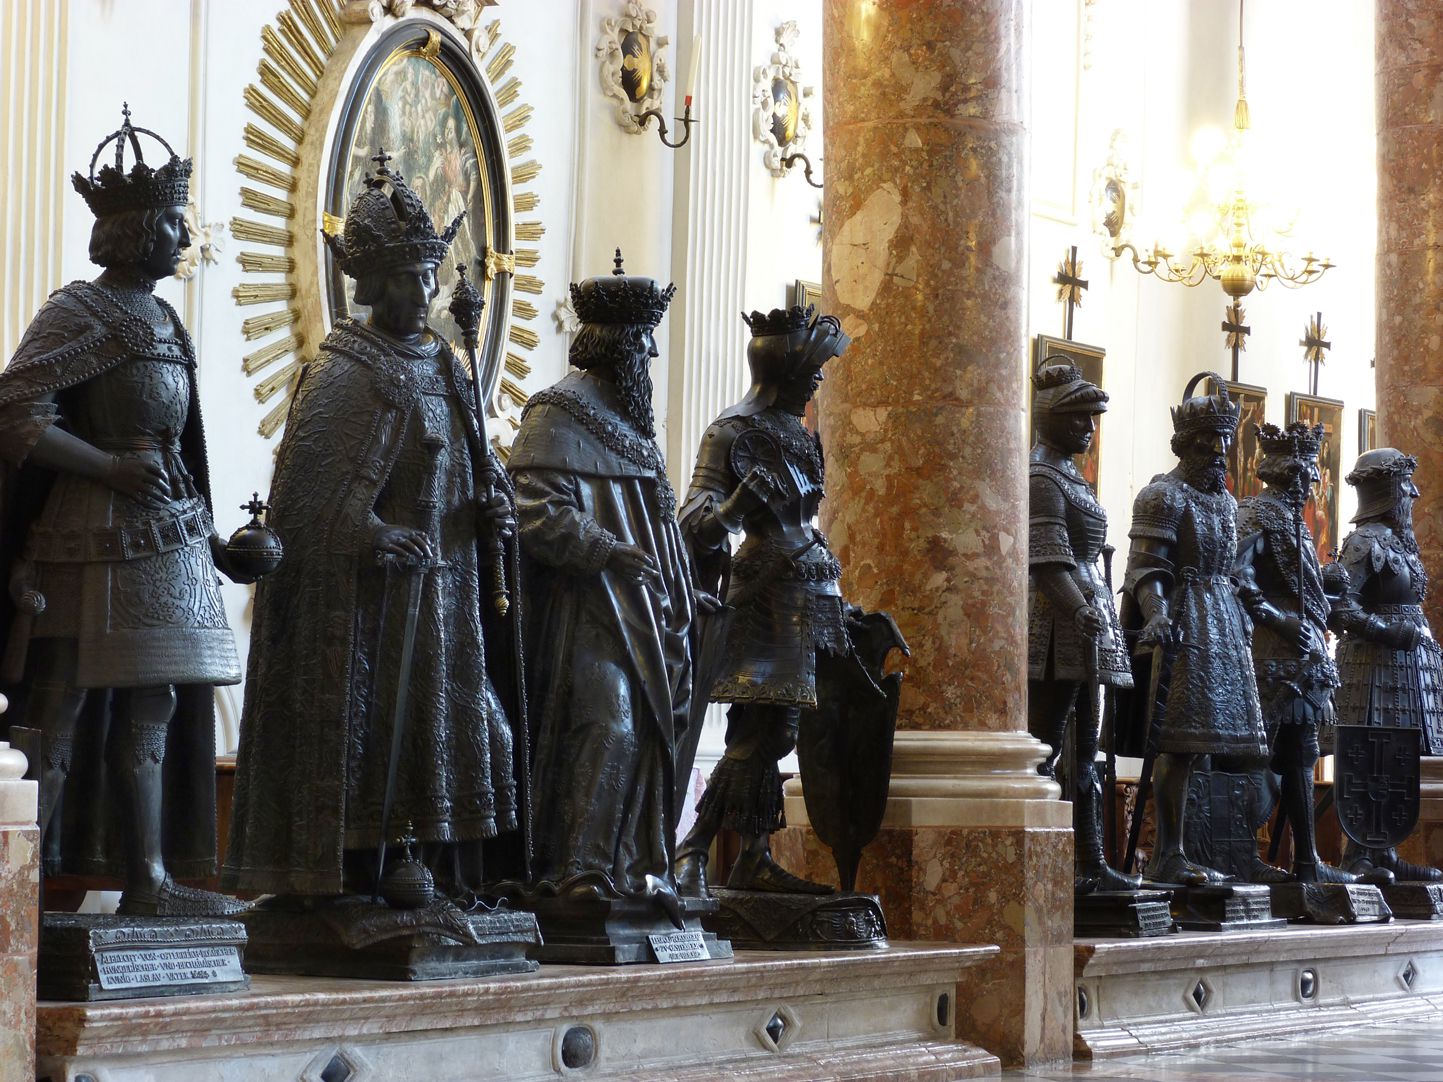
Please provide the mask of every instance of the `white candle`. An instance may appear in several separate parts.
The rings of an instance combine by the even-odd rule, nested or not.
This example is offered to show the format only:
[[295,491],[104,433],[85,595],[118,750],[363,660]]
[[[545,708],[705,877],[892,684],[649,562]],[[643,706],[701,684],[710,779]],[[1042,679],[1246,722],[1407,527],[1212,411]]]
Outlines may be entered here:
[[698,33],[694,38],[691,59],[690,70],[686,86],[685,101],[685,112],[691,111],[701,57],[701,37]]

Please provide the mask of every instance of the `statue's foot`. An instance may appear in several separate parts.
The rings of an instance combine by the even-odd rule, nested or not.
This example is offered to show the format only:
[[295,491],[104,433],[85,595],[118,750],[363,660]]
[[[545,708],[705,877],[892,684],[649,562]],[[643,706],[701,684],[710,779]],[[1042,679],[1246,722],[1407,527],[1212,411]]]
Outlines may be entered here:
[[[1142,875],[1129,875],[1115,869],[1104,863],[1087,865],[1077,870],[1075,878],[1078,888],[1077,893],[1106,892],[1121,892],[1134,891],[1140,888],[1142,883]],[[1085,891],[1081,885],[1085,883],[1089,884]]]
[[1173,851],[1160,859],[1156,857],[1149,863],[1143,881],[1196,887],[1234,883],[1234,878],[1212,868],[1189,861],[1180,853]]
[[706,875],[708,857],[705,851],[689,851],[677,857],[674,863],[674,875],[678,891],[682,896],[706,899],[710,897]]
[[734,867],[727,883],[728,889],[783,893],[824,895],[834,893],[834,888],[828,885],[816,883],[792,874],[781,867],[767,854],[759,859],[750,862],[744,856]]
[[117,912],[121,915],[133,916],[216,917],[233,916],[247,911],[252,907],[250,903],[219,893],[181,885],[167,875],[155,890],[127,890],[122,894]]
[[1443,871],[1433,867],[1420,865],[1402,859],[1398,856],[1396,848],[1373,850],[1373,864],[1377,867],[1391,871],[1398,882],[1443,882]]
[[678,930],[685,930],[686,924],[681,901],[673,884],[662,878],[647,874],[646,881],[645,895],[658,906]]
[[1310,884],[1330,884],[1351,885],[1369,881],[1374,885],[1386,885],[1376,879],[1380,872],[1391,882],[1392,875],[1384,870],[1375,868],[1366,874],[1371,878],[1365,880],[1362,876],[1336,868],[1322,861],[1314,862],[1295,862],[1294,871],[1296,880],[1301,883]]
[[1294,881],[1294,875],[1281,867],[1274,866],[1256,857],[1243,876],[1247,882],[1257,884],[1280,884]]

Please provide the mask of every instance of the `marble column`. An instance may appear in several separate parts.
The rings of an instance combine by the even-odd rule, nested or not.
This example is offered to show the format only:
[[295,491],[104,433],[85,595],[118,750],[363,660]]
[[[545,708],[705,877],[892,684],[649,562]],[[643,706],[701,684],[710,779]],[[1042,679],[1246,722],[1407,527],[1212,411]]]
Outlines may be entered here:
[[[829,464],[822,522],[845,569],[844,588],[851,601],[894,613],[910,645],[888,811],[882,834],[865,856],[859,887],[881,893],[894,937],[996,943],[1003,951],[959,989],[958,1033],[1012,1063],[1041,1065],[1070,1059],[1073,1015],[1070,807],[1035,769],[1044,747],[1026,733],[1027,501],[1025,407],[1026,98],[1024,91],[1024,0],[825,0],[825,306],[839,315],[855,344],[828,372],[817,411]],[[813,875],[835,874],[810,832],[795,784],[777,851]]]
[[[1443,99],[1437,92],[1443,73],[1443,9],[1433,0],[1376,0],[1375,18],[1378,214],[1376,344],[1377,407],[1380,445],[1397,447],[1419,458],[1416,478],[1424,496],[1414,509],[1415,530],[1424,561],[1435,578],[1443,574],[1443,257]],[[1443,591],[1434,589],[1424,605],[1434,629],[1443,627]]]
[[[39,850],[37,819],[38,788],[36,782],[23,780],[27,764],[24,754],[0,741],[0,1082],[24,1082],[33,1078],[36,1019],[36,953],[38,944]],[[6,699],[0,694],[0,714],[5,713]]]

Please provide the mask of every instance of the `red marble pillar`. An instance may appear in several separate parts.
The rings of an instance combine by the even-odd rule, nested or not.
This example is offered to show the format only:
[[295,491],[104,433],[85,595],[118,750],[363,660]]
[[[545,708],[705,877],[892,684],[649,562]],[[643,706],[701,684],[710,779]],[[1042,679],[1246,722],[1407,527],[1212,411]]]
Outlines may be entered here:
[[[29,1082],[34,1076],[36,1017],[36,954],[38,943],[39,843],[36,823],[38,790],[35,782],[22,780],[27,765],[24,755],[0,741],[0,1082]],[[4,712],[7,700],[0,694],[0,713]]]
[[[1375,28],[1378,195],[1376,358],[1377,404],[1380,442],[1419,457],[1417,480],[1423,495],[1414,510],[1416,535],[1426,565],[1435,578],[1443,574],[1443,100],[1437,91],[1443,79],[1443,7],[1434,0],[1376,0]],[[1443,591],[1433,590],[1424,605],[1434,629],[1443,628]]]
[[[854,345],[829,371],[819,399],[819,423],[829,464],[822,522],[841,560],[848,599],[895,615],[913,651],[904,688],[890,800],[882,835],[865,856],[859,887],[881,894],[894,937],[997,943],[1003,953],[959,991],[958,1032],[1012,1063],[1045,1064],[1070,1059],[1072,1019],[1071,835],[1069,807],[1034,769],[1044,749],[1025,732],[1027,549],[1024,280],[1027,220],[1023,0],[826,0],[824,306],[841,317]],[[793,786],[778,853],[814,875],[831,874]]]

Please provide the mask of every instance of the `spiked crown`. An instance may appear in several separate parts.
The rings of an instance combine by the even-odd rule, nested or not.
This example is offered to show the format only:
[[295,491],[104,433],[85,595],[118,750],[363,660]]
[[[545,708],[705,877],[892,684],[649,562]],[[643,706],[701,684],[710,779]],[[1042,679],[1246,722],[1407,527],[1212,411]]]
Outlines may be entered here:
[[663,317],[675,292],[674,284],[661,289],[655,280],[648,277],[626,275],[621,250],[616,248],[612,275],[589,278],[578,284],[571,284],[570,293],[574,309],[582,324],[619,324],[655,327]]
[[379,148],[372,160],[378,164],[375,172],[366,174],[363,187],[352,202],[340,237],[322,231],[326,243],[343,272],[354,279],[401,264],[421,262],[442,263],[466,214],[463,210],[441,234],[419,198],[400,175],[386,167],[390,157]]
[[1264,455],[1312,460],[1317,458],[1325,432],[1325,427],[1321,424],[1311,426],[1301,420],[1290,423],[1284,430],[1270,423],[1253,427]]
[[1058,414],[1067,413],[1101,413],[1107,410],[1109,397],[1102,389],[1086,380],[1080,369],[1065,356],[1054,355],[1046,358],[1036,374],[1032,377],[1035,390],[1035,408],[1040,413]]
[[[92,157],[87,176],[77,172],[72,175],[72,184],[98,218],[129,210],[144,210],[186,205],[189,200],[188,187],[193,165],[191,159],[180,159],[164,139],[149,129],[133,127],[127,102],[123,103],[123,125],[99,144]],[[157,170],[144,161],[138,138],[143,133],[162,145],[170,157]],[[98,173],[95,167],[102,153],[112,141],[115,145],[114,163],[102,165]],[[135,161],[128,173],[124,170],[123,159],[126,142],[130,144]]]
[[[1225,381],[1217,373],[1201,372],[1194,376],[1185,387],[1182,404],[1170,410],[1175,434],[1181,435],[1212,431],[1235,432],[1239,420],[1241,403],[1232,399],[1228,393]],[[1199,382],[1206,378],[1211,379],[1217,390],[1213,395],[1193,396],[1193,392]]]
[[815,311],[815,305],[801,306],[795,305],[785,309],[774,309],[767,313],[754,310],[751,314],[742,313],[742,318],[749,328],[754,337],[789,334],[805,329],[812,322]]

